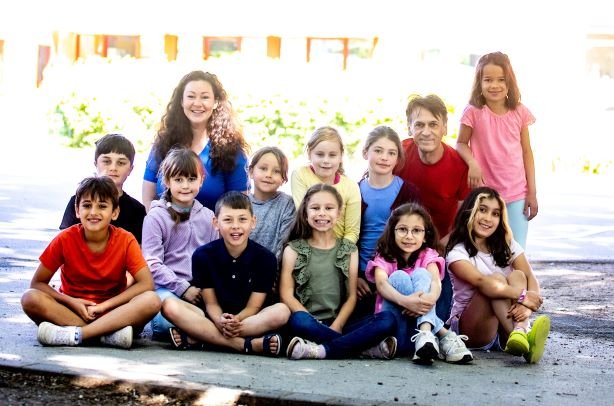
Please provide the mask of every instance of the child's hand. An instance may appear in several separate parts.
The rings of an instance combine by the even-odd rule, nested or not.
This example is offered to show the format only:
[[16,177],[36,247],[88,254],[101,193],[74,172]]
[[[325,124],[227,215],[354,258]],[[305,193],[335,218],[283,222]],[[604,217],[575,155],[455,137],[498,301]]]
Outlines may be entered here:
[[475,188],[484,185],[482,172],[480,166],[475,162],[474,162],[468,166],[468,183],[471,188]]
[[433,306],[436,303],[423,293],[424,292],[419,291],[405,297],[402,303],[403,308],[405,309],[401,312],[406,316],[415,317],[426,314]]
[[511,317],[514,322],[521,322],[528,319],[531,316],[532,312],[530,309],[525,306],[515,303],[517,304],[512,305],[508,312],[508,317]]
[[358,299],[361,299],[372,294],[371,288],[366,280],[360,277],[359,277],[357,281],[357,293]]
[[220,319],[221,329],[221,333],[227,338],[231,338],[239,336],[241,331],[242,323],[235,317],[237,316],[227,313],[223,313]]
[[524,299],[521,303],[522,305],[527,307],[528,308],[533,311],[537,311],[541,306],[542,302],[543,304],[543,299],[537,292],[533,291],[528,291],[526,292],[526,296]]
[[183,299],[188,302],[195,305],[199,305],[202,302],[201,289],[198,288],[194,286],[190,286],[184,293],[182,296]]
[[538,213],[538,204],[536,195],[534,193],[530,193],[526,195],[523,213],[527,218],[528,220],[532,220]]
[[432,303],[431,309],[436,303],[438,298],[432,293],[426,293],[421,296],[422,302],[427,303]]
[[84,299],[76,298],[71,298],[69,303],[69,307],[80,317],[87,322],[93,321],[96,318],[90,314],[88,308],[88,307],[97,305],[92,301]]
[[107,311],[102,304],[96,304],[92,306],[88,306],[87,309],[88,313],[92,319],[92,320],[97,318],[103,314]]

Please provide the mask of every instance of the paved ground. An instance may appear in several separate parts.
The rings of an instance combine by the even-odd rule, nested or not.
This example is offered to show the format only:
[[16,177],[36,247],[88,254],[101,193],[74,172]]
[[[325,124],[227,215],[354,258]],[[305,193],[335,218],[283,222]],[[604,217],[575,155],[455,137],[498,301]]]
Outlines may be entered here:
[[[552,317],[553,325],[546,354],[539,365],[529,366],[519,359],[496,353],[477,353],[474,365],[458,366],[437,363],[431,367],[419,367],[403,358],[388,362],[365,360],[323,361],[302,361],[206,352],[177,352],[147,340],[140,340],[131,351],[95,347],[73,348],[43,348],[35,340],[35,325],[20,311],[19,297],[28,284],[41,250],[54,235],[68,197],[89,164],[89,157],[79,153],[61,153],[51,147],[35,156],[46,167],[21,167],[12,152],[4,148],[0,162],[0,366],[67,374],[91,379],[78,381],[91,386],[109,379],[141,384],[197,390],[201,403],[253,403],[400,404],[466,404],[504,402],[508,404],[607,404],[614,381],[614,294],[610,288],[614,282],[614,194],[609,181],[599,178],[541,181],[541,215],[531,224],[528,250],[547,297],[542,311]],[[136,168],[127,190],[138,198],[142,168]],[[574,185],[574,193],[565,189],[569,183]]]

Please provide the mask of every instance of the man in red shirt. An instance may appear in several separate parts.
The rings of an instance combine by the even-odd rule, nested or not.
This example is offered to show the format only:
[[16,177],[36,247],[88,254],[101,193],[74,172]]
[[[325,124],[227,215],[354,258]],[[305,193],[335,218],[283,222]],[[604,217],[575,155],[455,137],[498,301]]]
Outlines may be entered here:
[[[403,141],[403,147],[405,158],[404,166],[396,173],[406,182],[411,182],[417,187],[421,202],[430,214],[437,229],[442,243],[445,247],[459,205],[469,192],[467,178],[468,170],[467,166],[455,149],[442,142],[442,138],[447,132],[447,109],[444,102],[436,95],[421,96],[415,95],[410,98],[406,111],[409,134],[410,138]],[[452,291],[448,273],[442,283],[442,292],[437,305],[437,315],[446,321],[450,311]]]

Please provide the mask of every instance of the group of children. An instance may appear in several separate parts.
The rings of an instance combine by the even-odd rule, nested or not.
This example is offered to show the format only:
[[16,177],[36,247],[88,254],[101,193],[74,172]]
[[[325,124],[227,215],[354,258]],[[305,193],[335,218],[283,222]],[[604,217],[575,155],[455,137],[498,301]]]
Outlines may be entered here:
[[[65,212],[61,232],[44,251],[29,290],[22,297],[23,310],[38,326],[38,340],[44,345],[73,345],[96,342],[129,349],[133,337],[150,321],[155,339],[169,341],[177,349],[227,349],[276,357],[284,351],[289,359],[316,359],[360,356],[391,360],[397,355],[411,355],[416,363],[430,364],[435,358],[462,365],[474,359],[466,344],[475,349],[501,349],[535,363],[542,357],[550,320],[540,315],[530,328],[529,318],[542,304],[539,286],[520,245],[514,241],[508,222],[506,203],[495,189],[481,185],[480,163],[470,161],[470,179],[476,186],[459,209],[445,250],[429,213],[420,204],[416,188],[393,173],[403,154],[398,133],[382,125],[369,134],[362,153],[369,167],[358,184],[343,174],[344,145],[339,132],[331,127],[318,128],[305,145],[310,164],[296,169],[291,176],[292,197],[278,190],[288,179],[288,160],[280,149],[268,146],[254,153],[247,170],[254,186],[248,195],[237,191],[225,193],[218,199],[213,212],[196,199],[206,174],[199,156],[189,148],[172,148],[161,163],[159,176],[166,190],[147,211],[124,209],[126,200],[137,206],[121,187],[132,169],[135,148],[121,135],[106,135],[97,144],[95,160],[98,177],[83,179]],[[442,320],[435,310],[446,272],[454,282],[454,299],[450,319]],[[505,71],[497,92],[481,87],[486,106],[498,106],[509,75]],[[61,285],[57,291],[48,286],[52,275],[61,267]],[[532,215],[537,208],[532,194],[527,203]],[[534,174],[529,185],[534,191]]]

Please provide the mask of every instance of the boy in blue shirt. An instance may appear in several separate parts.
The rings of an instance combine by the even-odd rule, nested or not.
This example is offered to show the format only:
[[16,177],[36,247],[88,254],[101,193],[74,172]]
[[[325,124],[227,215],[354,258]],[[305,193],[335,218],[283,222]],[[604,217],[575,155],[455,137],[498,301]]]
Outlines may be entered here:
[[[130,196],[123,190],[124,183],[132,171],[135,154],[135,149],[130,140],[119,134],[108,134],[96,141],[95,162],[97,176],[108,176],[114,181],[119,193],[119,216],[111,224],[124,229],[132,233],[140,245],[141,241],[143,222],[146,213],[143,204]],[[66,208],[59,229],[62,230],[80,222],[75,210],[75,197],[73,194]]]
[[203,342],[245,353],[258,353],[269,356],[278,356],[282,346],[281,335],[270,333],[286,324],[291,312],[285,304],[279,303],[264,307],[267,300],[271,294],[277,271],[277,260],[274,253],[248,238],[256,223],[249,197],[240,192],[232,191],[222,195],[215,207],[214,225],[219,231],[221,238],[197,248],[192,257],[192,285],[201,288],[204,310],[190,303],[172,298],[164,299],[162,314],[177,327],[169,329],[171,337],[177,349],[202,348]]

